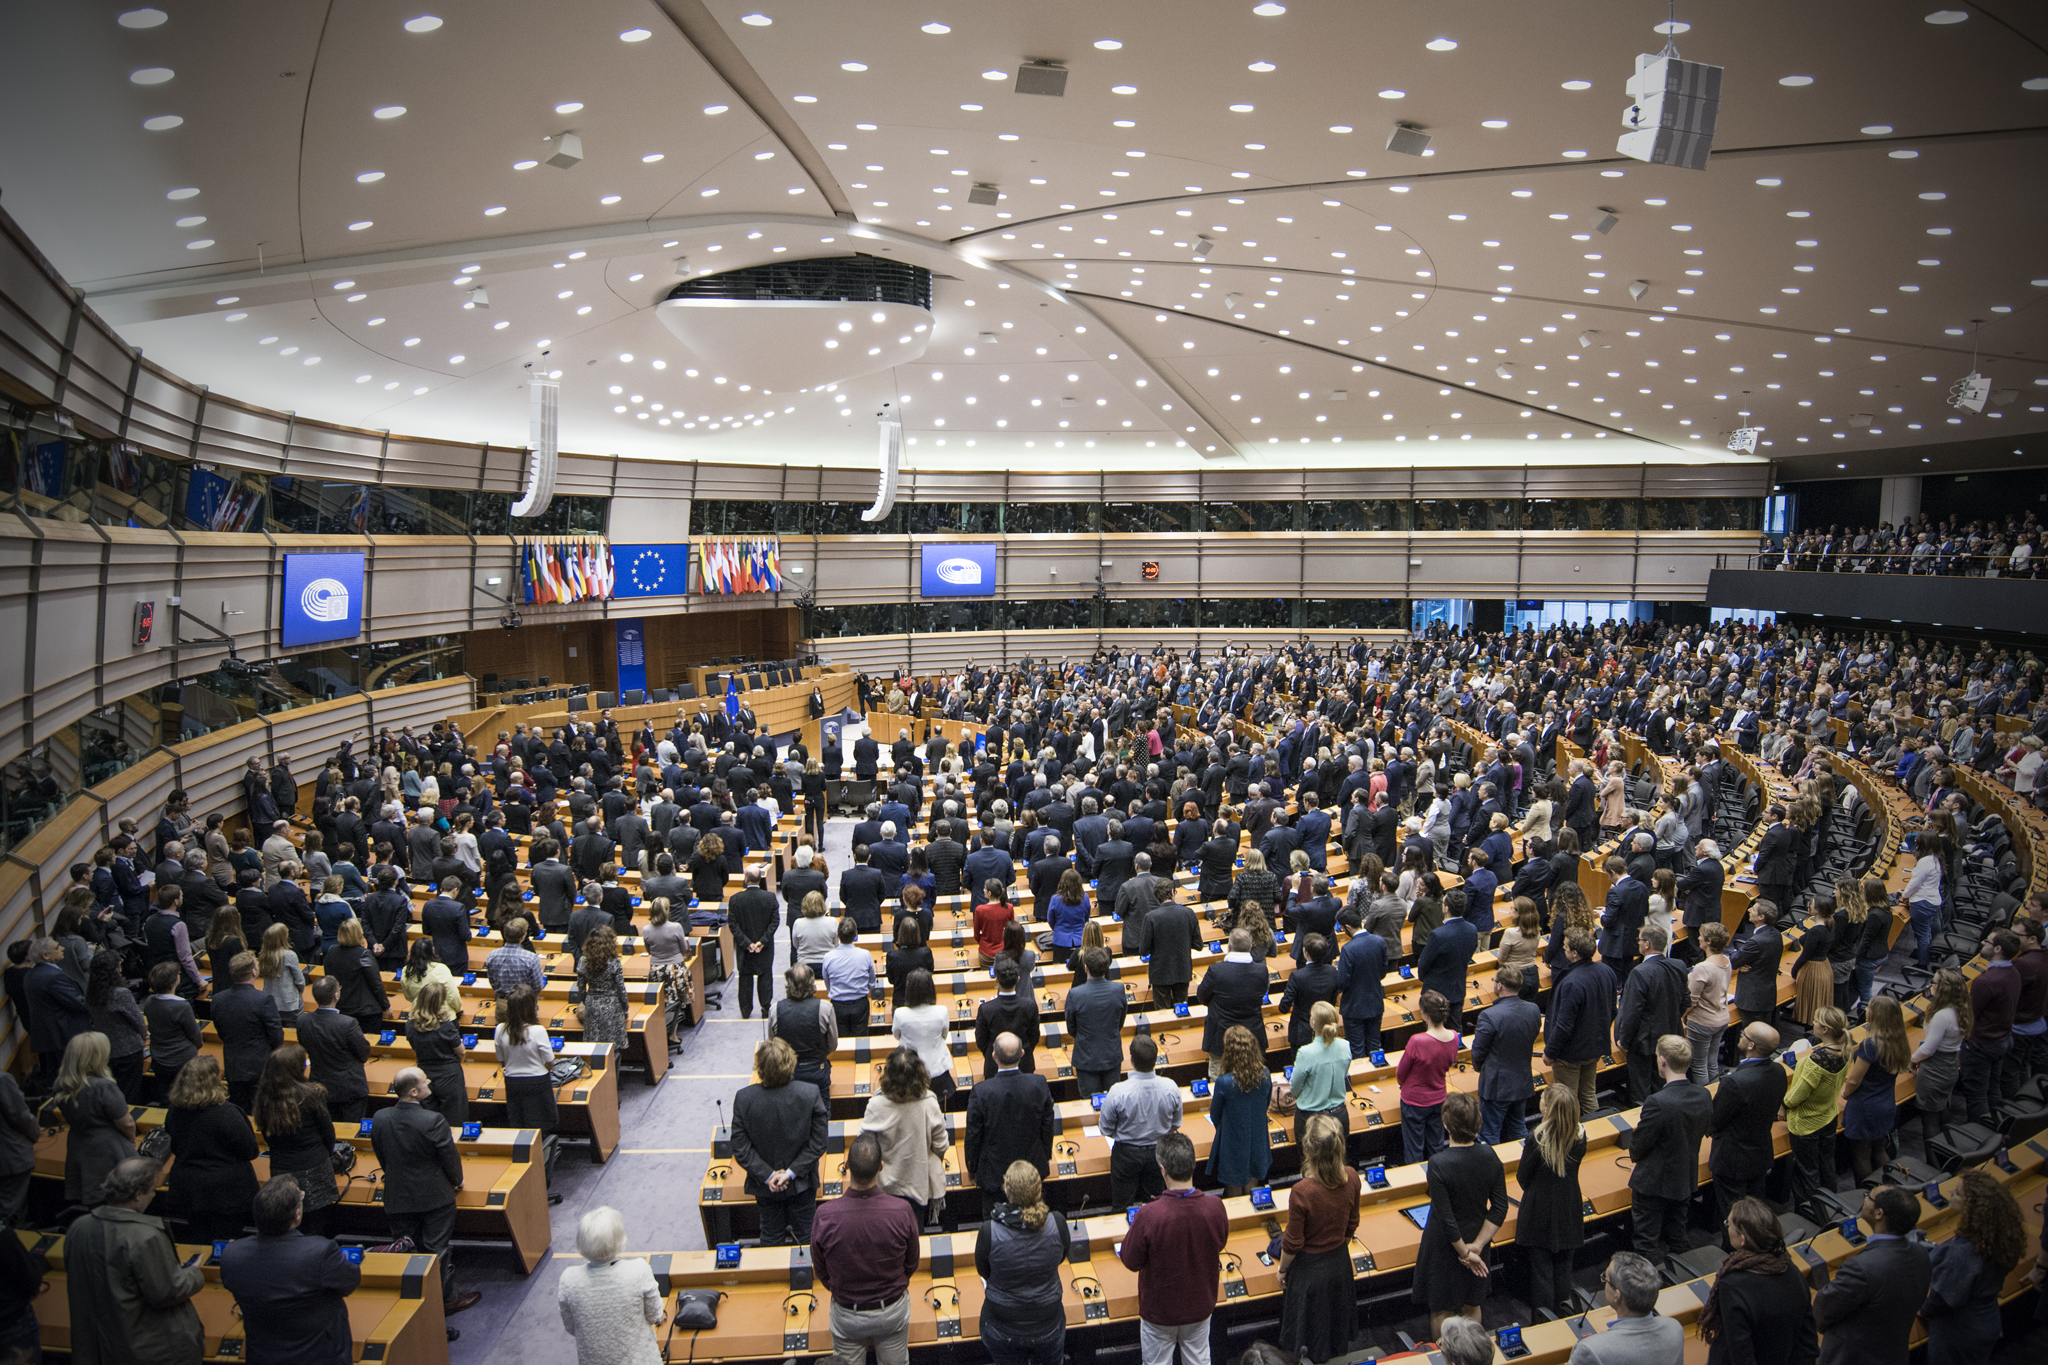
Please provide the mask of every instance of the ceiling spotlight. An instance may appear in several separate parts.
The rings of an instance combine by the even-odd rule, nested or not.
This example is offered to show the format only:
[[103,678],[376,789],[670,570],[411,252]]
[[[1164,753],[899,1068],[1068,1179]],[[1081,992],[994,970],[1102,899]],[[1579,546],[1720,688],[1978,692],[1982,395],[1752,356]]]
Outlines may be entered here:
[[467,300],[462,306],[466,309],[489,309],[489,302],[486,288],[479,287],[470,291]]
[[1068,75],[1067,69],[1059,63],[1042,59],[1033,59],[1019,66],[1014,89],[1016,93],[1063,97]]
[[1197,235],[1193,253],[1197,259],[1206,259],[1213,250],[1215,245],[1214,241],[1205,235]]
[[999,202],[1000,193],[996,184],[985,182],[974,182],[968,196],[968,202],[975,205],[994,206]]
[[1590,349],[1596,344],[1595,339],[1600,335],[1598,331],[1593,329],[1588,329],[1579,334],[1577,340],[1581,349]]
[[1225,295],[1223,301],[1226,311],[1234,311],[1240,304],[1242,297],[1240,293],[1233,292]]
[[1497,378],[1504,380],[1512,379],[1514,372],[1511,365],[1503,363],[1496,366],[1494,372]]
[[1648,292],[1649,286],[1646,280],[1639,279],[1632,282],[1629,287],[1630,296],[1634,299],[1639,300]]
[[545,161],[548,165],[565,169],[573,167],[583,159],[583,148],[579,135],[566,131],[552,139],[547,139],[555,144],[556,151]]
[[1385,146],[1392,152],[1419,157],[1428,149],[1431,138],[1413,123],[1396,123]]
[[1611,209],[1603,206],[1598,209],[1598,215],[1594,223],[1594,230],[1603,235],[1609,234],[1619,221],[1618,215]]

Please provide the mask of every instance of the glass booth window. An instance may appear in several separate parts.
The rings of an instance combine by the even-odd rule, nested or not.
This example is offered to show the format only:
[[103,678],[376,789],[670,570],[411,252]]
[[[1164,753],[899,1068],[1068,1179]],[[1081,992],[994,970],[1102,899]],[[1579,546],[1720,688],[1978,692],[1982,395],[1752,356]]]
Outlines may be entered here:
[[83,523],[91,520],[102,457],[98,443],[64,439],[60,436],[28,430],[9,430],[0,446],[1,476],[0,506],[42,518]]

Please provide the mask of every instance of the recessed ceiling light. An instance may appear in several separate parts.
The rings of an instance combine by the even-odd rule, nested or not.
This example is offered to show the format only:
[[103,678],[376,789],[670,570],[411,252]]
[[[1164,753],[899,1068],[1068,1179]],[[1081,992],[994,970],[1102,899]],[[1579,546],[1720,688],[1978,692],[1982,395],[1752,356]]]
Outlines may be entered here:
[[250,315],[246,312],[237,312],[225,315],[223,320],[229,322],[237,322],[245,319]]
[[359,231],[367,229],[375,225],[372,220],[361,220],[347,225],[349,231]]
[[215,299],[216,306],[221,306],[233,304],[240,301],[240,296],[226,296]]
[[728,111],[729,106],[721,104],[712,104],[704,107],[703,112],[707,115],[718,115]]
[[1565,158],[1570,159],[1580,159],[1586,157],[1589,153],[1585,150],[1579,149],[1561,151],[1560,155]]
[[2021,83],[2023,89],[2031,91],[2039,91],[2048,90],[2048,77],[2037,77],[2025,80]]
[[429,14],[418,16],[407,21],[402,25],[407,31],[418,34],[432,32],[443,26],[443,20],[436,16]]
[[1774,177],[1758,178],[1755,182],[1758,186],[1770,187],[1779,187],[1783,183],[1782,179]]
[[1400,99],[1405,97],[1405,91],[1397,89],[1384,89],[1378,92],[1379,97],[1385,99]]
[[1228,107],[1230,111],[1236,113],[1249,113],[1254,111],[1255,106],[1247,103],[1233,104]]
[[215,239],[204,238],[186,242],[186,250],[201,250],[215,245]]
[[1778,83],[1782,86],[1793,87],[1801,87],[1808,86],[1814,83],[1814,77],[1807,75],[1791,75],[1780,78]]
[[1589,81],[1578,79],[1564,81],[1560,88],[1576,91],[1590,89],[1593,84]]
[[853,61],[841,62],[841,69],[851,72],[865,72],[869,67],[864,63]]
[[804,94],[793,96],[795,102],[808,104],[817,102],[817,97],[812,95]]
[[367,320],[365,325],[370,326],[375,326],[382,325],[388,320],[382,317],[372,318]]
[[981,73],[983,79],[987,80],[996,81],[1004,80],[1008,78],[1008,72],[1001,70],[987,70]]
[[708,188],[700,191],[700,197],[715,197],[720,191],[716,188]]
[[166,22],[168,17],[164,11],[154,8],[142,8],[124,13],[117,17],[117,23],[123,27],[133,29],[144,29],[159,26]]
[[871,123],[857,123],[856,128],[863,131],[877,131],[878,125]]
[[1896,149],[1889,152],[1888,156],[1893,159],[1915,159],[1920,155],[1919,151],[1911,149]]
[[1892,125],[1878,124],[1864,126],[1860,130],[1863,134],[1876,136],[1893,133],[1894,129]]
[[1490,129],[1500,129],[1508,127],[1508,121],[1503,119],[1490,119],[1482,121],[1482,127]]
[[367,184],[378,182],[385,177],[385,173],[381,171],[367,171],[359,174],[355,177],[358,183]]
[[1286,13],[1286,6],[1273,0],[1265,0],[1266,2],[1255,5],[1252,12],[1256,15],[1263,17],[1276,17]]
[[393,119],[404,115],[407,111],[406,107],[401,105],[393,105],[376,108],[373,112],[373,117],[382,120]]
[[181,116],[173,115],[162,115],[149,118],[143,121],[143,126],[146,130],[155,131],[164,131],[181,126],[184,121]]
[[1924,22],[1936,25],[1951,25],[1963,22],[1969,17],[1968,11],[1944,9],[1931,12],[1924,17]]
[[583,110],[585,106],[581,101],[567,101],[556,105],[553,110],[559,114],[571,114]]
[[763,13],[758,12],[742,16],[741,22],[751,26],[763,27],[772,25],[773,21],[771,17]]
[[132,71],[129,78],[132,83],[140,85],[155,85],[167,82],[174,78],[174,71],[166,67],[149,67]]
[[950,25],[935,21],[921,25],[921,31],[934,35],[943,35],[951,32]]
[[1111,92],[1120,95],[1133,95],[1137,93],[1137,87],[1125,84],[1111,87]]
[[659,153],[651,153],[645,155],[641,158],[643,162],[649,164],[658,162],[664,159],[665,154]]
[[652,36],[651,31],[643,28],[633,28],[620,33],[619,37],[622,42],[631,43],[643,42]]
[[1270,72],[1277,69],[1274,63],[1267,61],[1258,61],[1248,65],[1248,70],[1260,73]]
[[614,194],[614,195],[603,196],[599,201],[601,205],[610,205],[615,204],[621,201],[622,196]]
[[1103,39],[1094,41],[1093,46],[1098,49],[1108,51],[1120,50],[1123,45],[1122,41],[1111,39]]
[[197,196],[201,191],[195,187],[174,188],[166,193],[166,198],[173,201],[180,201]]

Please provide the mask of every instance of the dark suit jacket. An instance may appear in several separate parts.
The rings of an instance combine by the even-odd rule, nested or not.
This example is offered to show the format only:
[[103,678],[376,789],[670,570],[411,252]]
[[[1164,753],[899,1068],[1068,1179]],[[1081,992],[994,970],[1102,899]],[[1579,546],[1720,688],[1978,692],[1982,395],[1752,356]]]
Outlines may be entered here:
[[1059,856],[1041,858],[1031,864],[1028,870],[1027,879],[1034,898],[1035,913],[1041,920],[1047,916],[1052,897],[1056,894],[1061,880],[1072,863],[1064,854]]
[[1717,1274],[1715,1288],[1724,1327],[1708,1356],[1711,1363],[1742,1362],[1746,1365],[1811,1365],[1817,1359],[1818,1347],[1815,1320],[1803,1267],[1795,1260],[1782,1271],[1771,1275],[1747,1270]]
[[1042,1034],[1036,1001],[1030,981],[1024,978],[1013,994],[999,994],[978,1006],[974,1029],[977,1046],[985,1058],[984,1075],[991,1077],[998,1073],[992,1054],[996,1039],[1005,1032],[1014,1034],[1023,1046],[1021,1069],[1028,1073],[1035,1072],[1034,1052]]
[[[1569,828],[1582,832],[1597,825],[1597,811],[1594,785],[1588,777],[1583,774],[1573,779],[1568,789],[1563,823]],[[1582,850],[1590,848],[1582,833],[1581,840]]]
[[536,899],[537,916],[540,926],[551,931],[558,931],[567,927],[577,892],[576,878],[570,868],[556,861],[548,861],[534,867],[529,875]]
[[1716,859],[1699,859],[1678,875],[1678,889],[1683,909],[1683,924],[1694,928],[1709,920],[1719,920],[1721,916],[1721,901],[1726,869]]
[[1425,943],[1418,960],[1417,973],[1426,989],[1439,991],[1454,1008],[1465,999],[1467,971],[1476,950],[1477,930],[1469,920],[1459,918],[1448,920],[1433,931]]
[[1646,1100],[1639,1113],[1638,1123],[1629,1136],[1629,1153],[1635,1165],[1628,1182],[1631,1190],[1650,1196],[1672,1199],[1689,1198],[1697,1187],[1698,1149],[1709,1128],[1713,1101],[1706,1090],[1686,1079],[1670,1082]]
[[467,970],[470,923],[468,912],[459,901],[438,895],[422,906],[422,927],[432,939],[436,955],[459,979]]
[[1615,1042],[1626,1050],[1642,1054],[1653,1054],[1657,1039],[1667,1034],[1684,1035],[1683,1016],[1690,998],[1687,970],[1669,955],[1661,954],[1641,960],[1626,977],[1614,1034]]
[[[1794,834],[1788,825],[1781,821],[1771,825],[1759,841],[1756,854],[1756,877],[1759,888],[1780,888],[1793,882],[1795,867]],[[1779,905],[1781,911],[1790,907]]]
[[1014,1160],[1029,1161],[1042,1177],[1048,1170],[1055,1127],[1055,1106],[1046,1080],[1034,1074],[1017,1071],[1002,1071],[972,1087],[966,1123],[964,1165],[977,1186],[987,1192],[1001,1192],[1003,1174]]
[[1822,1336],[1819,1354],[1820,1365],[1906,1365],[1912,1323],[1928,1292],[1931,1276],[1929,1252],[1925,1245],[1902,1238],[1872,1237],[1862,1250],[1852,1255],[1835,1270],[1832,1280],[1813,1297],[1812,1310]]
[[337,1243],[325,1237],[308,1236],[294,1229],[280,1236],[257,1235],[230,1242],[220,1260],[220,1278],[240,1307],[247,1344],[246,1357],[253,1365],[267,1365],[271,1362],[303,1362],[307,1365],[350,1365],[353,1339],[345,1298],[361,1283],[361,1269],[347,1260]]
[[1782,936],[1773,926],[1755,928],[1731,955],[1731,964],[1735,977],[1736,1007],[1745,1012],[1759,1014],[1770,1011],[1776,1003],[1778,970],[1783,948]]
[[374,1114],[371,1145],[383,1171],[384,1206],[389,1213],[418,1213],[444,1208],[456,1203],[455,1187],[462,1180],[462,1164],[447,1121],[440,1114],[413,1102],[398,1102]]
[[1723,1074],[1713,1096],[1709,1130],[1714,1139],[1709,1159],[1709,1169],[1714,1175],[1742,1178],[1767,1174],[1773,1163],[1773,1127],[1788,1086],[1787,1072],[1773,1059],[1743,1062]]
[[1631,877],[1616,882],[1610,891],[1601,918],[1601,929],[1598,940],[1598,950],[1602,959],[1611,962],[1625,962],[1637,956],[1639,950],[1637,936],[1647,916],[1649,887]]
[[302,1012],[296,1022],[297,1040],[307,1053],[311,1064],[311,1079],[326,1088],[330,1099],[345,1100],[367,1097],[368,1091],[364,1065],[370,1053],[367,1038],[354,1018],[344,1014],[316,1009]]
[[1346,942],[1337,959],[1338,981],[1343,993],[1340,1003],[1340,1014],[1347,1019],[1380,1020],[1384,1010],[1384,977],[1388,964],[1386,940],[1378,934],[1360,932]]
[[813,1083],[795,1080],[773,1090],[756,1083],[743,1088],[734,1096],[731,1140],[734,1157],[747,1173],[745,1189],[755,1197],[772,1197],[766,1183],[775,1172],[786,1169],[792,1172],[791,1195],[815,1189],[818,1175],[817,1164],[827,1145],[830,1114],[825,1100]]
[[257,1080],[271,1052],[284,1041],[276,1002],[266,993],[249,984],[228,987],[217,993],[212,999],[212,1019],[223,1046],[225,1080],[232,1082]]
[[61,1056],[71,1038],[92,1028],[90,1012],[79,984],[56,962],[45,962],[28,969],[23,978],[23,990],[28,1004],[32,1048],[39,1054]]
[[983,898],[983,884],[988,880],[998,880],[1007,888],[1013,883],[1015,874],[1014,863],[1005,849],[997,847],[983,847],[967,854],[963,874],[963,889],[979,904]]
[[867,864],[859,864],[845,870],[840,877],[839,892],[845,914],[851,916],[863,932],[877,932],[881,927],[881,902],[895,893],[895,879]]
[[[1225,1032],[1232,1026],[1245,1026],[1262,1045],[1264,1039],[1263,1008],[1268,992],[1268,970],[1263,961],[1233,962],[1227,958],[1210,967],[1205,973],[1197,992],[1197,1000],[1207,1008],[1203,1037],[1203,1049],[1212,1056],[1221,1054]],[[1154,916],[1167,907],[1155,908]]]
[[1532,1052],[1543,1021],[1541,1008],[1534,1002],[1515,995],[1498,1000],[1480,1012],[1472,1043],[1472,1062],[1480,1071],[1477,1094],[1482,1101],[1519,1101],[1534,1093],[1532,1074]]
[[1200,926],[1189,907],[1171,901],[1153,905],[1139,923],[1138,952],[1149,957],[1147,980],[1154,985],[1184,985],[1192,980],[1192,956],[1200,940]]

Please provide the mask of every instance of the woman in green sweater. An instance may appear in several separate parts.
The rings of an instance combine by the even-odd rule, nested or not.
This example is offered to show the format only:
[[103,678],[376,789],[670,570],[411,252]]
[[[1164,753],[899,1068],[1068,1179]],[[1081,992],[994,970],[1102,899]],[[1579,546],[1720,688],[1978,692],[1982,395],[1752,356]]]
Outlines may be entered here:
[[1789,1128],[1792,1160],[1792,1206],[1803,1212],[1821,1191],[1835,1192],[1838,1096],[1846,1077],[1849,1059],[1846,1014],[1831,1005],[1816,1009],[1811,1023],[1818,1042],[1800,1060],[1786,1091],[1781,1112]]
[[1297,1051],[1290,1078],[1296,1105],[1295,1133],[1297,1144],[1303,1140],[1310,1119],[1322,1114],[1330,1114],[1341,1130],[1349,1132],[1348,1114],[1345,1104],[1348,1087],[1348,1069],[1352,1058],[1337,1008],[1328,1001],[1317,1001],[1309,1014],[1314,1036]]

